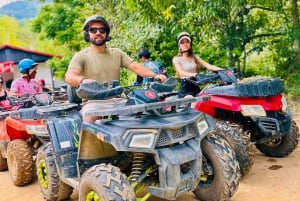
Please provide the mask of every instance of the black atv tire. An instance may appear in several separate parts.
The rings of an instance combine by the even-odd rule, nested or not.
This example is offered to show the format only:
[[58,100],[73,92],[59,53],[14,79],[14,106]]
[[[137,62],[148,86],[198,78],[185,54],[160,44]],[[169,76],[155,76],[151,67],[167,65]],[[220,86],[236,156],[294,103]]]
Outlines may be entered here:
[[79,188],[79,200],[98,200],[91,198],[96,198],[107,201],[111,200],[118,201],[135,201],[136,199],[135,193],[130,184],[126,176],[121,172],[119,168],[111,165],[104,164],[100,164],[92,167],[87,170],[83,175],[80,181]]
[[203,172],[201,178],[202,178],[197,187],[194,191],[194,194],[201,200],[220,201],[227,200],[232,197],[237,190],[239,185],[240,175],[240,169],[234,152],[228,143],[222,138],[214,133],[210,133],[207,137],[203,139],[201,143],[201,147],[203,152],[203,161],[202,166]]
[[220,120],[216,120],[216,124],[217,134],[227,141],[228,143],[234,151],[238,160],[242,177],[246,175],[250,170],[253,164],[254,156],[252,152],[253,148],[251,148],[252,144],[250,141],[250,135],[246,135],[243,130],[239,125],[232,122]]
[[292,121],[292,127],[290,133],[287,134],[280,138],[278,138],[272,141],[261,144],[255,144],[256,148],[260,151],[267,156],[274,157],[285,157],[292,153],[297,146],[299,142],[299,129],[295,121]]
[[41,190],[46,200],[57,201],[61,201],[66,199],[70,197],[73,191],[73,188],[60,180],[59,177],[54,159],[53,154],[53,149],[52,145],[49,143],[39,148],[37,155],[36,165],[37,169],[38,180],[40,187]]
[[13,182],[16,186],[22,186],[28,184],[33,180],[34,176],[34,165],[33,158],[32,156],[33,152],[32,148],[28,145],[26,141],[20,139],[16,139],[8,143],[7,152],[7,162],[10,176]]
[[4,171],[8,169],[7,160],[7,159],[2,156],[1,151],[0,152],[0,171]]

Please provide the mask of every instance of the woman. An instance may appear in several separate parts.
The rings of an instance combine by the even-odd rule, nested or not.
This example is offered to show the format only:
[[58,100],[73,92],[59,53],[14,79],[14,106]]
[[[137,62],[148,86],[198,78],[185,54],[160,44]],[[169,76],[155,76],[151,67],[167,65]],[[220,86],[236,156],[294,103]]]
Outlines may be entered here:
[[214,71],[221,70],[223,69],[216,66],[210,64],[201,59],[199,56],[194,54],[192,50],[192,40],[191,35],[187,32],[182,32],[178,34],[177,39],[177,43],[179,51],[178,55],[173,58],[172,62],[178,75],[181,80],[181,84],[178,97],[179,96],[181,98],[189,95],[194,96],[196,96],[200,91],[199,87],[187,82],[184,78],[186,78],[195,77],[199,72],[202,66],[208,69]]
[[11,109],[12,108],[8,100],[7,101],[7,96],[8,96],[7,92],[4,88],[4,80],[1,76],[0,79],[0,111],[7,111]]
[[4,81],[2,77],[0,77],[0,101],[6,100],[7,94],[7,93],[3,86],[4,85]]

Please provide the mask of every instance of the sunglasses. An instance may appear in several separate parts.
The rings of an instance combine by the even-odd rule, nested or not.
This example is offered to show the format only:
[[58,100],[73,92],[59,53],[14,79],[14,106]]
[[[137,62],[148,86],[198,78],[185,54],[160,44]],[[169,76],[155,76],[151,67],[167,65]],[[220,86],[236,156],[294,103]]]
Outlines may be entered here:
[[89,32],[95,34],[97,33],[98,30],[100,34],[105,34],[106,33],[106,29],[103,27],[98,28],[94,27],[93,27],[89,29]]

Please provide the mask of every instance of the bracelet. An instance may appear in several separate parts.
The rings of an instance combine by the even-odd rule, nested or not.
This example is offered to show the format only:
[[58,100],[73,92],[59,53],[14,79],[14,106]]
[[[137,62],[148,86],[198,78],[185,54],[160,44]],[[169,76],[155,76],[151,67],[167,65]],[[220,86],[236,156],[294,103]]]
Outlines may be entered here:
[[81,79],[80,82],[81,84],[85,79],[89,79],[85,77]]

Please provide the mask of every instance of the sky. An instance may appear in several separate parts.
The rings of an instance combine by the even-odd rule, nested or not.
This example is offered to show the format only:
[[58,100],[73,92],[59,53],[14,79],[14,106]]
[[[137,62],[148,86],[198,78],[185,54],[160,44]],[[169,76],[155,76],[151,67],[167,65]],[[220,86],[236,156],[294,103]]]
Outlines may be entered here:
[[10,3],[14,1],[17,1],[15,0],[0,0],[0,7],[4,6],[6,4]]

